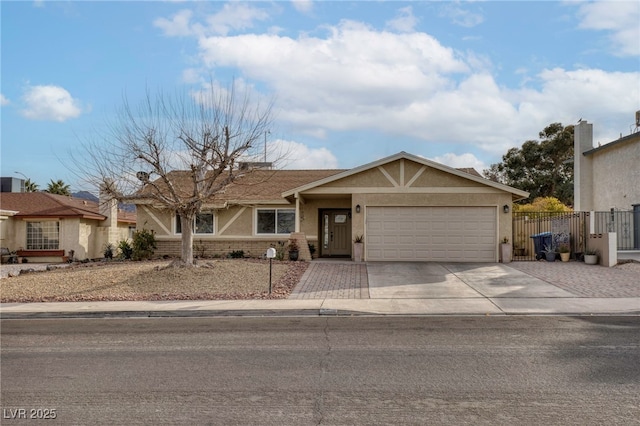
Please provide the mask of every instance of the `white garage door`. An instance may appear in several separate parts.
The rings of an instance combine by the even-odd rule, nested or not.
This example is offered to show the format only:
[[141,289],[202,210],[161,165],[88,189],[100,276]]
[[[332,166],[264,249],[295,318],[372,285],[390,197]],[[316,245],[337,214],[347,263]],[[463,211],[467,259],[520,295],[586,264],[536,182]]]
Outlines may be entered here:
[[367,207],[366,212],[366,259],[372,261],[441,261],[464,262],[495,262],[497,238],[496,231],[496,207]]

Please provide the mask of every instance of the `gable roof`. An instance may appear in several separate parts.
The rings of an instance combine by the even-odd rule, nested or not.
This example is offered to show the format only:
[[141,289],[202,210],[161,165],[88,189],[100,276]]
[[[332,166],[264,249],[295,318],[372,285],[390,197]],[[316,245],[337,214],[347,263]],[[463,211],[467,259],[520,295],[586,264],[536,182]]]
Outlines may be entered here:
[[631,142],[640,143],[640,132],[635,133],[631,134],[600,146],[595,148],[590,149],[582,153],[586,156],[599,152],[610,149],[624,143]]
[[341,179],[351,176],[376,167],[402,159],[408,160],[460,177],[498,189],[513,194],[513,201],[529,197],[529,193],[512,187],[483,178],[477,172],[473,173],[466,171],[469,169],[457,169],[420,157],[402,151],[398,153],[364,165],[309,183],[282,193],[282,197],[289,197],[301,192]]
[[[44,192],[12,193],[7,192],[0,194],[0,207],[4,210],[9,210],[16,211],[15,217],[26,218],[44,218],[48,217],[65,218],[78,218],[98,220],[100,221],[107,218],[99,212],[99,204],[95,202],[71,197]],[[118,221],[135,223],[135,213],[122,212],[118,211]]]

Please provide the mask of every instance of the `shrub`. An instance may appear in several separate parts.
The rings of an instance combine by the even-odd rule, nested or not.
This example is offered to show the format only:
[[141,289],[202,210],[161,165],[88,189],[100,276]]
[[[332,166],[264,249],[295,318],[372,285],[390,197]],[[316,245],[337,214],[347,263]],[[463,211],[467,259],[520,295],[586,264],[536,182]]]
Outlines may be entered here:
[[193,249],[197,257],[201,258],[205,258],[206,254],[207,248],[205,244],[201,239],[198,243],[194,242],[193,247]]
[[121,240],[118,244],[118,250],[119,248],[121,258],[128,260],[132,258],[133,252],[133,248],[132,248],[130,243],[126,240]]
[[132,255],[133,260],[142,260],[151,258],[157,246],[154,232],[144,229],[139,231],[134,232],[133,236]]
[[244,258],[244,251],[242,250],[236,250],[229,253],[228,257],[236,259],[239,258]]
[[280,261],[284,260],[285,256],[285,242],[281,241],[277,241],[276,251],[276,255],[275,259]]
[[104,258],[107,259],[113,259],[114,253],[114,247],[111,243],[107,243],[103,251]]

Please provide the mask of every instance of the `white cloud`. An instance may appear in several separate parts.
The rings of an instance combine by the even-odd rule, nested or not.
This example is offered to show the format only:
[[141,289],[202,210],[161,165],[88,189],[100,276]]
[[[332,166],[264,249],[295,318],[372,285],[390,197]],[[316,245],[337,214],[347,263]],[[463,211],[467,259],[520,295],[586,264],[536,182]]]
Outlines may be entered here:
[[325,27],[326,35],[290,37],[273,34],[246,34],[225,37],[213,36],[198,38],[203,69],[236,68],[246,80],[268,86],[277,96],[277,119],[295,131],[321,138],[333,131],[372,131],[398,138],[459,144],[470,144],[492,155],[502,155],[509,147],[521,145],[525,140],[535,138],[539,131],[552,122],[573,123],[581,117],[598,124],[596,132],[616,136],[625,129],[640,97],[640,72],[607,72],[595,69],[566,70],[562,69],[544,70],[531,77],[520,88],[512,89],[499,85],[492,74],[493,65],[489,59],[473,52],[463,54],[443,45],[433,37],[423,32],[397,33],[377,30],[363,23],[345,20],[336,25]]
[[482,174],[483,170],[487,169],[488,167],[484,162],[480,160],[473,154],[469,153],[465,153],[460,155],[452,153],[447,153],[440,156],[436,156],[430,160],[455,168],[473,168],[477,171]]
[[609,37],[615,50],[615,54],[621,56],[636,56],[640,55],[640,9],[640,3],[632,1],[602,1],[598,2],[590,2],[580,3],[578,14],[581,19],[579,27],[584,29],[601,30],[611,32]]
[[208,67],[224,66],[239,67],[248,77],[270,83],[281,99],[290,104],[286,108],[292,113],[310,108],[318,110],[350,108],[354,103],[360,105],[381,105],[390,106],[405,103],[407,98],[431,93],[449,84],[443,74],[468,72],[467,65],[450,49],[444,47],[432,37],[423,33],[397,34],[376,31],[362,24],[351,21],[343,21],[338,26],[328,28],[329,34],[327,38],[301,36],[297,39],[265,34],[260,35],[246,34],[233,37],[210,37],[200,39],[201,58]]
[[386,22],[386,27],[392,30],[400,32],[412,32],[417,24],[418,20],[413,14],[413,10],[411,6],[407,6],[398,10],[397,17],[393,19]]
[[154,21],[154,25],[162,30],[166,36],[188,36],[193,34],[190,22],[192,15],[192,11],[188,10],[181,10],[174,15],[171,19],[162,18],[158,18]]
[[313,1],[311,0],[292,0],[292,4],[295,9],[300,12],[305,13],[309,13],[313,8]]
[[73,98],[68,91],[61,87],[52,85],[39,85],[37,86],[29,86],[22,98],[25,108],[21,111],[22,115],[29,119],[38,120],[51,120],[61,122],[78,117],[82,112],[79,101]]
[[0,106],[4,106],[10,104],[9,98],[8,100],[3,94],[0,94]]
[[190,10],[182,10],[177,13],[170,19],[162,18],[158,18],[154,21],[154,25],[162,30],[166,36],[188,36],[192,35],[205,36],[213,34],[225,36],[230,32],[234,30],[241,30],[253,27],[254,21],[262,21],[268,19],[268,14],[262,9],[256,8],[244,3],[234,2],[224,4],[219,12],[206,17],[205,23],[196,22],[192,22],[193,12]]
[[193,68],[188,68],[182,71],[182,81],[188,84],[190,84],[201,83],[203,80],[201,76],[201,70]]
[[324,147],[320,148],[311,148],[301,143],[279,139],[268,144],[267,161],[279,160],[277,166],[281,168],[292,169],[333,169],[338,168],[338,161],[334,154]]
[[462,8],[459,2],[453,2],[455,3],[445,4],[441,9],[440,15],[442,16],[450,18],[453,23],[460,26],[470,28],[480,24],[485,20],[482,14]]

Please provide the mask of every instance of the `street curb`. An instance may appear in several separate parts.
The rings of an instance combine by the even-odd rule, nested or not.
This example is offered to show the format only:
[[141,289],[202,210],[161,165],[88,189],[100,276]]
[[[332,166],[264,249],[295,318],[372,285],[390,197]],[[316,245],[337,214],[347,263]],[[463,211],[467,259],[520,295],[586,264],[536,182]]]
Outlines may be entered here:
[[464,313],[451,312],[447,313],[412,313],[408,312],[402,313],[383,313],[329,309],[303,309],[299,310],[176,310],[140,311],[98,311],[76,312],[28,312],[0,313],[0,320],[49,319],[82,319],[135,318],[189,318],[208,317],[212,318],[225,317],[354,317],[358,316],[379,317],[422,317],[429,316],[450,317],[454,316],[461,317],[495,317],[554,316],[586,317],[603,316],[630,317],[640,317],[640,311],[636,312],[538,312]]

